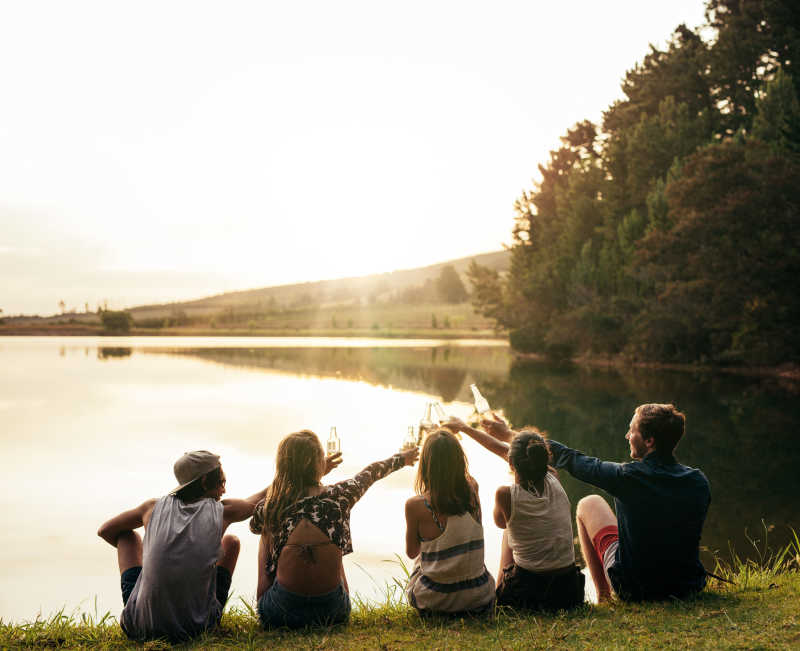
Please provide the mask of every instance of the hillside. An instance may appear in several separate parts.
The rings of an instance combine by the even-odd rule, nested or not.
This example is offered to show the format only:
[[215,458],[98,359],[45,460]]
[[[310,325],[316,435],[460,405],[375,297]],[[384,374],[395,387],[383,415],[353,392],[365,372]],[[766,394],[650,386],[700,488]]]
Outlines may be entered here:
[[189,317],[205,315],[226,309],[261,308],[268,306],[278,306],[300,308],[316,305],[323,307],[332,307],[338,305],[352,305],[358,301],[363,304],[391,300],[394,295],[410,288],[422,286],[428,281],[434,282],[445,266],[452,265],[467,285],[465,273],[472,260],[484,266],[501,271],[507,270],[509,261],[509,251],[499,251],[447,261],[423,267],[350,278],[309,282],[230,292],[186,302],[134,307],[129,310],[136,320],[167,316],[179,310],[184,310]]
[[[500,251],[438,263],[423,267],[358,277],[293,284],[230,292],[189,301],[132,307],[126,310],[133,318],[131,334],[238,335],[435,336],[439,337],[470,336],[492,336],[496,330],[494,322],[474,312],[464,289],[471,290],[466,271],[473,260],[483,266],[502,272],[508,269],[509,251]],[[6,317],[0,327],[0,334],[35,335],[43,334],[76,335],[103,334],[100,316],[94,313],[68,313],[49,317]],[[437,285],[443,270],[451,265],[464,287],[459,301],[444,301]]]

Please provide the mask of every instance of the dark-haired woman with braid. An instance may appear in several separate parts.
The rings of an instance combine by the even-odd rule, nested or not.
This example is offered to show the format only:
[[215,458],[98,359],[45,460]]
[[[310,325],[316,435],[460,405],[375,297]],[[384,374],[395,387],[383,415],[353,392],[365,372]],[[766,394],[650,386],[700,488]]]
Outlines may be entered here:
[[338,623],[348,620],[351,608],[347,583],[342,562],[342,556],[353,551],[350,532],[350,510],[374,482],[407,465],[413,465],[419,454],[417,447],[402,451],[385,460],[372,463],[351,479],[325,486],[320,483],[321,478],[341,462],[341,454],[325,457],[321,443],[313,432],[304,430],[289,435],[282,440],[277,451],[275,478],[267,490],[265,499],[258,504],[250,523],[251,532],[261,535],[258,559],[258,612],[264,628],[286,626],[291,628]]
[[512,485],[499,487],[495,494],[494,519],[496,525],[504,530],[501,554],[501,567],[497,584],[497,604],[520,608],[551,610],[570,609],[583,603],[585,578],[575,563],[570,501],[549,464],[551,456],[547,442],[535,428],[527,428],[513,434],[510,443],[498,440],[485,432],[467,426],[455,418],[448,426],[464,432],[488,449],[508,461],[515,480]]

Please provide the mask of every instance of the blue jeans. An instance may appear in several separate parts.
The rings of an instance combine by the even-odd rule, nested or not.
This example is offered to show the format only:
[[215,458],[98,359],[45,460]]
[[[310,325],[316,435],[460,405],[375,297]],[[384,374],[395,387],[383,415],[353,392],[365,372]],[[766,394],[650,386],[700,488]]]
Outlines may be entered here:
[[263,628],[275,628],[279,627],[300,628],[308,626],[325,626],[345,622],[349,619],[351,608],[349,595],[342,584],[330,593],[313,596],[301,595],[291,592],[279,584],[276,580],[258,601],[258,610]]

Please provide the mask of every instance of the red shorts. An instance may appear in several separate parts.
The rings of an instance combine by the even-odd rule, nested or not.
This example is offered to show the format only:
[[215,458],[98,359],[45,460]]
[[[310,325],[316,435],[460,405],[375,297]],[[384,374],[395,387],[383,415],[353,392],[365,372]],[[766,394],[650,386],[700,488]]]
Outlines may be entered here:
[[619,540],[618,525],[609,525],[599,530],[595,535],[592,542],[597,554],[602,562],[604,562],[606,553],[611,545]]

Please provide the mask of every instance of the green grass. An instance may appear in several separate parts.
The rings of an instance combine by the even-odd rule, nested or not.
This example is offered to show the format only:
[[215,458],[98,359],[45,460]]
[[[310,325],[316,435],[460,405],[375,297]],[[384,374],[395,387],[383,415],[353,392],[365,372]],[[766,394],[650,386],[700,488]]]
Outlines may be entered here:
[[[218,629],[182,647],[186,648],[377,649],[415,648],[422,649],[528,649],[563,648],[592,649],[647,648],[774,649],[800,648],[800,542],[795,534],[794,543],[773,554],[766,543],[753,542],[757,552],[755,560],[742,561],[736,555],[732,564],[717,564],[715,573],[734,582],[730,585],[712,579],[704,592],[690,599],[658,603],[585,605],[572,613],[528,614],[500,608],[492,619],[444,619],[422,620],[403,601],[402,578],[385,586],[383,602],[368,604],[355,596],[350,625],[294,632],[283,630],[262,631],[253,605],[240,597],[225,614]],[[71,615],[62,612],[19,625],[0,622],[0,647],[5,648],[130,648],[161,649],[170,646],[160,641],[136,644],[127,640],[111,614]]]

